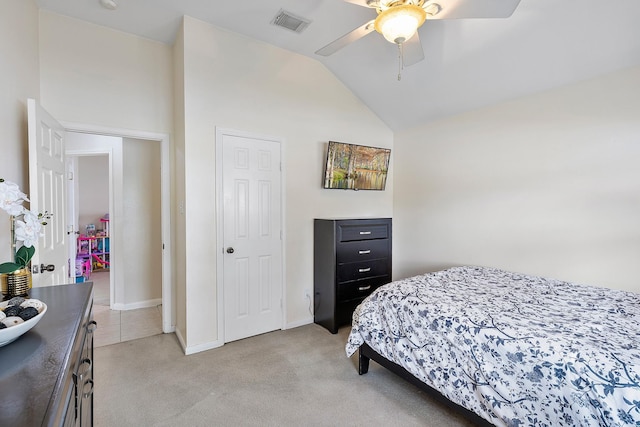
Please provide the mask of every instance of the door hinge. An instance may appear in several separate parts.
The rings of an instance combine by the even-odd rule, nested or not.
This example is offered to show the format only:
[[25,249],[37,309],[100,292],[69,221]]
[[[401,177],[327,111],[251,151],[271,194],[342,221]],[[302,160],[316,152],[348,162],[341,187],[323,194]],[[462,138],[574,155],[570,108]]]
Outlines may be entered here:
[[74,177],[74,173],[70,171],[68,172],[67,173],[67,178],[69,181],[73,181]]

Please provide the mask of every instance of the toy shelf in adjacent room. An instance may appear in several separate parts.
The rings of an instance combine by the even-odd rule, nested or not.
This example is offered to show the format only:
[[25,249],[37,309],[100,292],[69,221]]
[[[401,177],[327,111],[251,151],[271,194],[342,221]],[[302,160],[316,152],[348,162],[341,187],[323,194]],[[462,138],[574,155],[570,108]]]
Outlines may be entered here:
[[83,282],[89,279],[93,271],[110,268],[110,249],[109,226],[109,219],[108,214],[100,219],[102,227],[101,231],[96,229],[94,224],[88,224],[86,228],[86,234],[81,234],[77,239],[76,263],[75,268],[76,282]]

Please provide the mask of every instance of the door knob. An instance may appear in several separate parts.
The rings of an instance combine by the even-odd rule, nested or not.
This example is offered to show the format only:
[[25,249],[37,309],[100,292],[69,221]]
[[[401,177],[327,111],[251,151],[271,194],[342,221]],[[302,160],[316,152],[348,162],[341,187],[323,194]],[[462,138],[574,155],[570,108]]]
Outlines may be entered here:
[[55,266],[52,264],[47,265],[41,264],[40,267],[40,273],[42,273],[45,271],[51,272],[55,270]]
[[232,247],[228,247],[226,250],[226,252],[230,254],[234,253],[234,248]]

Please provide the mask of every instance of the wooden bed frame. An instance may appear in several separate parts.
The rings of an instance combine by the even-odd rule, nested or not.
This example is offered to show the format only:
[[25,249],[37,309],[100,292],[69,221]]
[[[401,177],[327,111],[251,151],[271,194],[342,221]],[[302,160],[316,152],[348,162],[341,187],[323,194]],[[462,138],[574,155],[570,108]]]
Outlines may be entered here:
[[493,426],[493,424],[471,411],[451,401],[445,397],[435,389],[422,382],[401,366],[387,359],[379,354],[365,343],[359,347],[358,366],[358,373],[362,375],[367,373],[369,368],[369,361],[373,360],[382,366],[386,368],[417,387],[445,405],[466,417],[470,421],[479,426]]

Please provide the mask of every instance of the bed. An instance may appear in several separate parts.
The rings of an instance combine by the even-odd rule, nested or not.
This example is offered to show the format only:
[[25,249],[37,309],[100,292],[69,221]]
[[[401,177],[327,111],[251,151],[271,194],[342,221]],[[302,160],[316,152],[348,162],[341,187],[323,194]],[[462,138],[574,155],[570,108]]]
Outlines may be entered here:
[[640,294],[588,286],[483,267],[456,267],[387,284],[376,290],[356,308],[346,348],[348,357],[360,350],[359,373],[366,373],[370,357],[425,389],[433,389],[481,423],[503,426],[640,426]]

